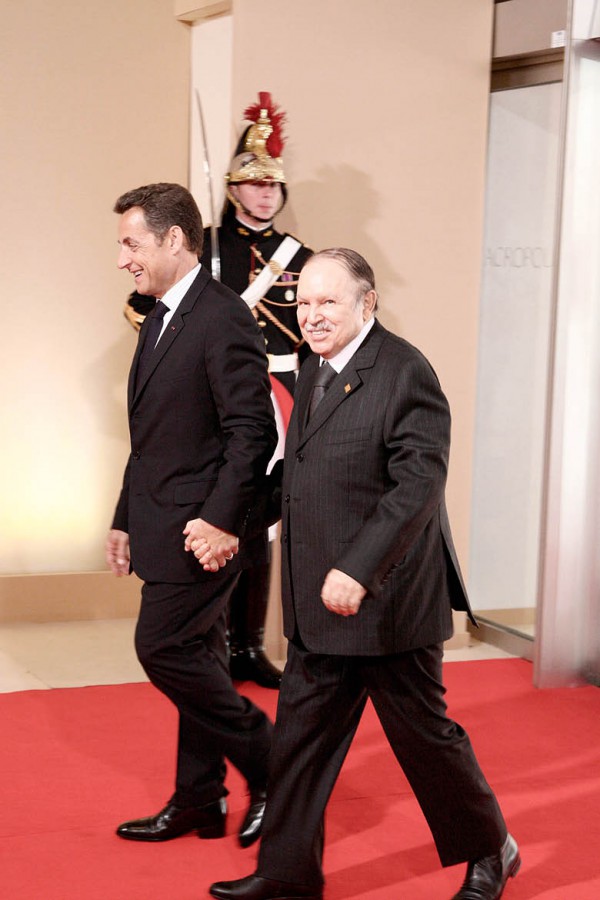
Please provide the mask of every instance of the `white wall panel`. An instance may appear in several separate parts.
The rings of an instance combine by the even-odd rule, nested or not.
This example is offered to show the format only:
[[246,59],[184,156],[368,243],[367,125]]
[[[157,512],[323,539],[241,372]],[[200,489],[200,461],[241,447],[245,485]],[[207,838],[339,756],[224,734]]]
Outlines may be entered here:
[[493,93],[491,100],[485,231],[480,324],[472,521],[471,525],[470,588],[472,602],[477,610],[533,607],[536,601],[544,453],[544,438],[552,292],[552,266],[557,184],[557,159],[562,85],[551,84]]

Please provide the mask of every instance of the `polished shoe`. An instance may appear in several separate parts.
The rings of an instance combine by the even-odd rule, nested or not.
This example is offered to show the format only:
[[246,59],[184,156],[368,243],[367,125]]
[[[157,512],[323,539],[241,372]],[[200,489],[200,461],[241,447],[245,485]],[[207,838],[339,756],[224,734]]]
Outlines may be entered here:
[[256,841],[261,835],[263,821],[266,805],[266,787],[250,789],[250,799],[249,806],[238,833],[238,838],[240,845],[244,848],[248,847]]
[[508,877],[515,877],[521,865],[520,853],[516,841],[509,833],[499,853],[469,863],[465,880],[459,892],[451,900],[499,900],[503,893]]
[[278,689],[280,686],[282,674],[268,659],[262,647],[231,648],[230,671],[232,679],[238,681],[252,681],[263,688]]
[[209,893],[220,900],[322,900],[322,888],[312,888],[307,886],[291,884],[254,875],[251,875],[235,881],[213,883],[209,889]]
[[119,826],[116,833],[121,838],[139,841],[166,841],[196,830],[199,837],[208,839],[224,837],[225,833],[227,807],[225,799],[222,799],[200,807],[179,807],[170,801],[157,815],[126,822]]

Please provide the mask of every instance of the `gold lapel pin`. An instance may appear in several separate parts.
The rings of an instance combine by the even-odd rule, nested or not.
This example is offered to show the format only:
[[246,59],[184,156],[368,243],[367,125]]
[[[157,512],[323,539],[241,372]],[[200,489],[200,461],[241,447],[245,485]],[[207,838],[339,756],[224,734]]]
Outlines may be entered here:
[[346,394],[350,392],[351,390],[351,386],[350,384],[346,384],[344,388],[344,390]]

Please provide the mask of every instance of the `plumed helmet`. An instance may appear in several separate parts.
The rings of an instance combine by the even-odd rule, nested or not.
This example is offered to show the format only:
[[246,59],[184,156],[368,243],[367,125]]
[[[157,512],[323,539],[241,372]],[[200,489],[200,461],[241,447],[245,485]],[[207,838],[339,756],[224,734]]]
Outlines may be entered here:
[[281,155],[285,141],[282,130],[286,116],[272,100],[270,92],[259,92],[259,102],[245,108],[244,119],[252,123],[247,127],[239,142],[225,178],[227,185],[253,181],[271,181],[286,184]]

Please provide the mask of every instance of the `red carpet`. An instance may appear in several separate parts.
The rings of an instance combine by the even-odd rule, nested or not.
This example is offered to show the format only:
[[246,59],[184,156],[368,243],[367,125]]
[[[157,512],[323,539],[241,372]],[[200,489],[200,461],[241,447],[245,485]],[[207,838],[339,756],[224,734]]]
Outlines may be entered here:
[[[257,849],[240,850],[234,835],[245,805],[242,782],[235,771],[230,771],[230,817],[226,839],[204,842],[191,835],[160,846],[119,841],[112,832],[122,819],[155,812],[170,795],[174,758],[175,715],[169,704],[148,684],[0,694],[2,802],[0,816],[0,899],[5,900],[205,900],[210,881],[239,877],[252,871]],[[524,857],[520,875],[506,888],[505,900],[597,900],[600,894],[600,690],[594,687],[540,691],[531,688],[531,665],[521,660],[452,663],[445,667],[451,714],[468,729],[486,774],[494,787]],[[462,882],[464,867],[441,870],[425,822],[387,746],[374,713],[368,708],[330,804],[327,823],[325,900],[448,900]],[[245,684],[243,690],[274,715],[277,694]]]

